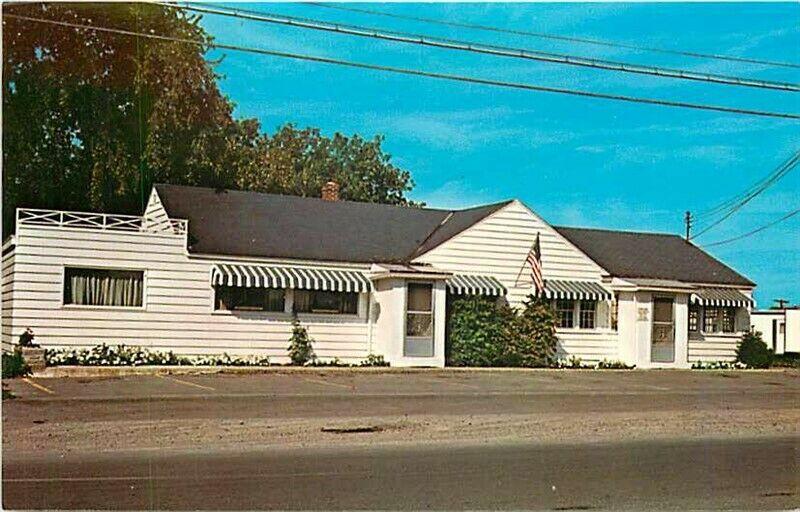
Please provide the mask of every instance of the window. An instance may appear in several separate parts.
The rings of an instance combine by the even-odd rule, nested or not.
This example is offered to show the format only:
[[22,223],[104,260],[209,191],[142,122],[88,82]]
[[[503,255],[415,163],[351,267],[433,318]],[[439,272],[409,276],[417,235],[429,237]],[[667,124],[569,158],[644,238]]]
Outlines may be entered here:
[[700,308],[692,306],[690,305],[688,315],[688,330],[691,332],[696,332],[699,330],[700,316]]
[[735,332],[735,312],[734,308],[723,308],[722,311],[722,332],[727,333],[731,333]]
[[406,335],[410,337],[418,337],[431,338],[433,334],[432,307],[432,286],[429,284],[417,283],[408,283]]
[[731,333],[735,332],[735,308],[729,307],[706,307],[703,312],[704,316],[703,323],[703,330],[707,333]]
[[104,306],[109,307],[143,307],[143,293],[144,271],[65,267],[64,272],[64,305]]
[[285,294],[283,289],[244,287],[217,286],[215,289],[215,309],[221,310],[284,312],[284,296]]
[[581,300],[579,306],[579,325],[581,329],[595,329],[595,324],[596,310],[597,302],[593,300]]
[[570,328],[574,327],[574,300],[556,300],[555,303],[556,323],[558,328]]
[[334,314],[357,314],[358,302],[358,293],[352,292],[340,292],[309,290],[294,290],[294,307],[295,311],[305,313]]

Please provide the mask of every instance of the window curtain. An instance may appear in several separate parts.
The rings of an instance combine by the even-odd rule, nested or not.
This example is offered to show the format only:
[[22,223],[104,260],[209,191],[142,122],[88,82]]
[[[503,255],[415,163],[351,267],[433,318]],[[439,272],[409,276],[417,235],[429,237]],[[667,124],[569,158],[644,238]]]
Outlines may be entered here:
[[126,307],[140,307],[142,303],[142,277],[140,273],[107,272],[76,272],[69,276],[70,288],[69,303],[79,305],[117,306]]
[[305,290],[294,290],[294,310],[298,312],[310,312],[312,308],[312,295],[309,291]]

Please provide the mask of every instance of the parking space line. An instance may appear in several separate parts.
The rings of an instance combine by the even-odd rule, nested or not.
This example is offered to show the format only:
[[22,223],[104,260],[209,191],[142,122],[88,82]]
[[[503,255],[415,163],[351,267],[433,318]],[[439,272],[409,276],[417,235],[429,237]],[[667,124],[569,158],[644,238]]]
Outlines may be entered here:
[[44,392],[50,394],[54,394],[56,393],[52,390],[40,384],[33,381],[28,378],[24,378],[21,380],[25,382],[36,389]]
[[348,389],[354,389],[354,386],[349,385],[330,382],[322,380],[305,377],[301,377],[301,379],[308,382],[326,385],[331,386]]
[[433,383],[437,384],[442,385],[450,384],[476,390],[482,389],[479,386],[446,379],[433,379],[425,378],[423,379],[418,379],[429,383]]
[[174,382],[202,389],[208,390],[215,391],[215,388],[208,386],[206,386],[187,381],[175,378],[176,377],[167,376],[156,374],[156,376],[163,379],[170,380]]

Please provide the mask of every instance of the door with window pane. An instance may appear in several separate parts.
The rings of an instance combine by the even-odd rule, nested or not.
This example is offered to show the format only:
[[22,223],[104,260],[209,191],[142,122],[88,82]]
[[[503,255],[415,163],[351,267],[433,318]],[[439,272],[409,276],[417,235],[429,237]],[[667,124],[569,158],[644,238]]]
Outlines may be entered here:
[[434,353],[433,326],[433,296],[431,283],[408,283],[407,290],[406,332],[404,343],[404,356],[413,357],[433,357]]
[[655,298],[653,302],[653,314],[651,346],[651,362],[674,362],[675,345],[674,340],[674,302],[672,298]]

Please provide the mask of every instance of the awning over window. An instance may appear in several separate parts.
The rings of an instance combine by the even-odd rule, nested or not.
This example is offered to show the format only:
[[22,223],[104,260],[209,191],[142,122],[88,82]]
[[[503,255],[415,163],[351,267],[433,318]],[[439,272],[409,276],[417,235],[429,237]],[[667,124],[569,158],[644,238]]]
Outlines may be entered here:
[[491,276],[479,275],[475,275],[455,274],[446,281],[448,292],[455,294],[480,295],[500,296],[506,295],[507,290],[497,278]]
[[213,285],[221,285],[241,287],[285,288],[300,289],[351,292],[367,292],[373,289],[370,281],[363,272],[354,270],[336,270],[302,267],[287,267],[256,265],[217,264],[212,268],[211,281]]
[[599,283],[592,281],[580,281],[547,279],[545,282],[544,297],[552,299],[597,300],[609,300],[613,298],[613,294]]
[[727,288],[702,288],[694,291],[691,296],[691,303],[706,306],[718,306],[741,307],[746,307],[754,304],[752,299],[751,299],[738,290]]

